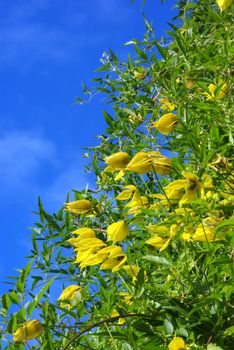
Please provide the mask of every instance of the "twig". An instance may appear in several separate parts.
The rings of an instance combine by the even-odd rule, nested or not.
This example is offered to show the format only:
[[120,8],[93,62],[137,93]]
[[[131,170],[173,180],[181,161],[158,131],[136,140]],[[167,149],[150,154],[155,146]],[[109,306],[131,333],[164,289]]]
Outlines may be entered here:
[[75,335],[73,338],[71,338],[63,348],[62,350],[64,350],[68,349],[71,344],[82,335],[87,332],[91,330],[91,329],[99,326],[105,324],[114,322],[120,318],[126,318],[135,317],[139,316],[139,317],[151,319],[152,318],[151,316],[139,313],[134,313],[130,314],[120,315],[113,317],[111,317],[95,323],[89,326]]

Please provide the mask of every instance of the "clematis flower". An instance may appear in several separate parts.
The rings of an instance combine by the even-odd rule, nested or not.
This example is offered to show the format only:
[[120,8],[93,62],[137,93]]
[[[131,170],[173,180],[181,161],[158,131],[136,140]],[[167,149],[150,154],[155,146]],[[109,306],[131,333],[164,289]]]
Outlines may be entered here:
[[148,198],[145,196],[141,196],[139,192],[137,191],[136,190],[132,198],[125,206],[127,208],[129,208],[127,213],[130,215],[131,214],[138,215],[136,214],[140,213],[142,208],[147,208],[149,205]]
[[134,279],[136,279],[137,276],[140,270],[140,267],[135,265],[126,265],[122,268]]
[[144,174],[153,171],[161,175],[166,175],[170,172],[171,164],[171,160],[158,152],[138,152],[132,159],[128,165],[126,170],[130,170],[140,174]]
[[133,295],[127,292],[121,292],[120,291],[119,296],[123,298],[122,302],[128,305],[131,305],[133,302]]
[[129,232],[127,224],[122,220],[120,221],[113,223],[107,227],[107,231],[108,239],[114,242],[116,242],[124,240]]
[[86,227],[83,227],[79,228],[71,232],[74,234],[82,236],[89,235],[88,237],[91,237],[92,235],[95,236],[95,234],[94,230],[90,229],[92,228]]
[[104,270],[109,269],[113,270],[112,271],[112,272],[116,272],[120,270],[123,266],[127,260],[126,254],[120,250],[112,254],[101,264],[100,269]]
[[185,350],[187,346],[184,340],[182,339],[184,338],[178,337],[174,337],[174,339],[169,343],[168,348],[170,350]]
[[105,158],[106,165],[107,163],[112,169],[116,170],[121,169],[125,169],[129,161],[129,155],[125,152],[117,152]]
[[123,191],[116,197],[116,199],[121,201],[123,200],[127,200],[131,198],[136,190],[136,186],[132,185],[127,185],[129,186],[125,186]]
[[217,0],[217,3],[221,11],[224,11],[225,10],[232,5],[233,1],[234,0]]
[[196,199],[200,196],[205,197],[205,189],[212,187],[212,179],[206,174],[203,175],[203,183],[199,181],[199,178],[195,174],[187,172],[182,173],[185,179],[176,180],[172,182],[168,185],[164,187],[164,189],[168,199],[172,203],[179,201],[179,205],[182,206]]
[[204,94],[207,98],[205,99],[210,100],[220,100],[224,98],[227,94],[228,88],[227,83],[225,83],[221,85],[219,84],[218,86],[216,83],[212,83],[208,85],[209,94],[208,92],[204,92]]
[[192,240],[196,241],[205,242],[213,242],[221,239],[223,238],[215,234],[214,230],[217,225],[221,220],[220,218],[207,217],[199,224],[195,232],[192,236]]
[[167,98],[163,97],[165,98],[161,98],[160,102],[161,104],[161,108],[162,110],[166,110],[173,111],[176,107],[176,105],[175,104],[170,102]]
[[144,118],[143,117],[140,113],[136,114],[130,114],[128,117],[129,122],[134,125],[137,126],[138,126],[144,122]]
[[[116,309],[114,310],[113,311],[110,316],[113,317],[115,317],[120,316],[120,315]],[[119,318],[117,323],[120,324],[124,324],[125,322],[124,318]]]
[[41,335],[44,330],[44,328],[42,324],[41,324],[39,320],[31,320],[26,322],[16,330],[13,334],[13,340],[16,342],[22,343],[26,343],[29,340],[36,338]]
[[80,199],[82,200],[72,201],[74,202],[65,203],[65,210],[74,214],[85,214],[91,212],[92,206],[90,201],[85,199]]
[[160,133],[164,134],[168,134],[173,131],[176,127],[178,123],[178,119],[176,115],[172,113],[167,113],[169,114],[164,114],[158,121],[153,123],[152,126],[157,129]]
[[60,306],[65,308],[69,309],[69,310],[75,306],[82,300],[81,293],[82,289],[80,286],[76,285],[71,285],[66,288],[63,291],[59,297],[58,300],[60,302]]
[[175,235],[176,233],[177,226],[176,224],[172,225],[169,227],[165,225],[161,225],[155,224],[157,225],[150,225],[146,228],[152,233],[156,233],[149,239],[144,243],[146,243],[155,247],[159,249],[160,252],[166,249]]

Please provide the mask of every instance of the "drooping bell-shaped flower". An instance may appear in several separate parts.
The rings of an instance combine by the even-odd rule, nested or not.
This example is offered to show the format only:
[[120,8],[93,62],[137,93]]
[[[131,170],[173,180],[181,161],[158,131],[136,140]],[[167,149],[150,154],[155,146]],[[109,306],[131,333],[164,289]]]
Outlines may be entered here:
[[152,124],[153,127],[157,129],[160,133],[164,134],[168,134],[173,131],[176,127],[178,123],[178,119],[176,115],[172,113],[168,113],[166,114],[165,114],[157,121]]
[[233,1],[234,0],[217,0],[217,3],[221,11],[224,11],[225,10],[232,5]]
[[77,200],[72,202],[66,203],[65,204],[65,210],[74,214],[86,214],[90,212],[91,212],[92,206],[90,200],[82,199],[81,200]]
[[107,231],[108,239],[114,242],[116,242],[124,240],[129,232],[127,224],[122,220],[121,221],[115,222],[108,226]]
[[36,338],[41,335],[41,334],[44,330],[44,328],[42,324],[41,324],[39,320],[31,320],[26,322],[16,330],[13,334],[13,340],[16,342],[22,343],[26,343],[29,340]]

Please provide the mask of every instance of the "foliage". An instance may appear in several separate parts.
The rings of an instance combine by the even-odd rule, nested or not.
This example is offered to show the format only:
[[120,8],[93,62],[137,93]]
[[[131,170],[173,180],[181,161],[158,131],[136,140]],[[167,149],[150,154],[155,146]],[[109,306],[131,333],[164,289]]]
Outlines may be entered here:
[[[233,195],[234,179],[231,159],[233,152],[233,48],[233,7],[231,3],[221,12],[215,1],[181,1],[177,3],[179,13],[166,38],[156,40],[152,27],[145,18],[146,32],[143,41],[133,40],[126,44],[134,46],[135,56],[122,63],[111,50],[103,56],[103,64],[99,70],[101,76],[95,79],[97,90],[105,94],[113,112],[103,112],[107,125],[105,132],[99,137],[100,143],[86,152],[92,161],[86,168],[95,174],[95,188],[74,192],[74,198],[67,198],[67,204],[53,215],[46,213],[39,198],[38,221],[32,231],[32,246],[28,263],[12,281],[11,289],[1,299],[2,339],[5,349],[22,349],[26,346],[32,349],[99,349],[144,350],[159,349],[230,350],[234,341],[233,314]],[[40,328],[31,330],[29,319]],[[12,333],[16,339],[21,339],[21,343],[14,343]],[[92,95],[86,86],[85,93]],[[27,335],[20,335],[19,328]]]

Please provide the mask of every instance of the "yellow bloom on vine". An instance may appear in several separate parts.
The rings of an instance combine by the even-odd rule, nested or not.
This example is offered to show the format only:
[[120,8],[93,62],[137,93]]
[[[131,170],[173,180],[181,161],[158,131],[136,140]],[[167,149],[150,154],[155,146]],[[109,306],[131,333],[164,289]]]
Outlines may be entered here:
[[209,175],[205,174],[203,176],[203,183],[199,181],[199,178],[195,174],[187,172],[182,173],[185,179],[176,180],[164,187],[165,192],[168,199],[172,203],[179,201],[179,205],[182,206],[195,200],[200,196],[205,197],[205,189],[213,187],[212,180]]
[[168,134],[173,131],[176,127],[178,123],[178,119],[176,115],[172,113],[167,113],[169,114],[164,114],[160,119],[152,124],[153,127],[157,129],[160,133],[164,134]]
[[29,340],[36,338],[41,335],[44,330],[44,328],[42,324],[41,324],[39,320],[31,320],[26,322],[16,330],[13,334],[13,340],[16,342],[22,343],[26,343]]
[[129,161],[129,155],[125,152],[116,152],[118,153],[113,153],[113,154],[105,158],[106,165],[107,163],[111,168],[116,170],[121,169],[125,169]]
[[112,272],[116,272],[120,270],[123,266],[127,260],[127,257],[125,253],[121,250],[121,247],[118,247],[119,249],[109,255],[109,257],[101,264],[100,269],[104,270],[109,269],[113,270],[112,271]]
[[133,171],[140,174],[143,174],[154,171],[158,174],[162,175],[166,175],[170,172],[171,166],[171,161],[168,157],[164,156],[158,152],[138,152],[132,159],[128,165],[127,170]]
[[130,215],[131,214],[138,215],[136,214],[140,213],[142,208],[146,208],[149,206],[148,199],[146,196],[141,196],[139,192],[137,191],[136,190],[132,198],[125,206],[127,208],[129,208],[127,213]]
[[144,243],[146,243],[153,246],[158,249],[159,249],[160,252],[166,249],[175,235],[176,233],[177,226],[178,225],[174,224],[170,226],[162,225],[154,224],[156,225],[151,225],[147,226],[147,229],[152,233],[156,233],[149,239]]
[[212,242],[217,241],[221,239],[220,235],[217,235],[214,230],[217,225],[221,220],[220,218],[206,217],[208,218],[203,219],[196,229],[195,233],[192,236],[192,240],[196,241],[205,242]]
[[69,310],[78,304],[82,299],[81,293],[82,289],[80,286],[76,285],[71,285],[66,288],[63,291],[59,297],[58,300],[60,302],[60,306],[63,307],[68,308]]
[[188,348],[184,340],[182,339],[184,338],[178,337],[174,337],[174,339],[169,343],[168,348],[170,350],[184,350],[188,349]]
[[[115,309],[115,311],[114,309],[110,316],[112,317],[116,317],[120,316],[119,312]],[[125,322],[124,318],[120,318],[122,317],[118,318],[117,323],[120,324],[124,324]]]
[[131,305],[133,302],[133,295],[127,292],[121,292],[120,291],[119,296],[123,298],[122,302],[128,305]]
[[74,214],[85,214],[90,213],[92,208],[92,204],[91,204],[90,200],[82,199],[81,200],[77,200],[72,202],[66,203],[65,204],[65,210]]
[[107,231],[108,239],[114,242],[116,242],[124,240],[129,232],[127,224],[122,220],[120,221],[113,223],[107,227]]
[[162,110],[166,110],[173,111],[176,107],[176,105],[175,104],[170,102],[167,98],[163,97],[165,98],[161,98],[160,103],[162,104],[161,107]]
[[90,238],[91,237],[95,237],[95,231],[92,229],[88,227],[82,227],[77,229],[71,232],[74,234],[79,235],[81,235],[78,237],[85,236],[86,236]]
[[225,10],[232,5],[233,1],[234,0],[217,0],[217,3],[221,11],[224,11]]
[[123,191],[116,197],[116,199],[121,201],[131,199],[133,195],[136,190],[136,186],[134,185],[128,185],[126,186],[125,186]]
[[207,98],[205,99],[210,100],[220,100],[224,98],[227,94],[228,90],[227,82],[220,85],[221,84],[211,83],[208,87],[209,92],[204,92],[204,94]]

